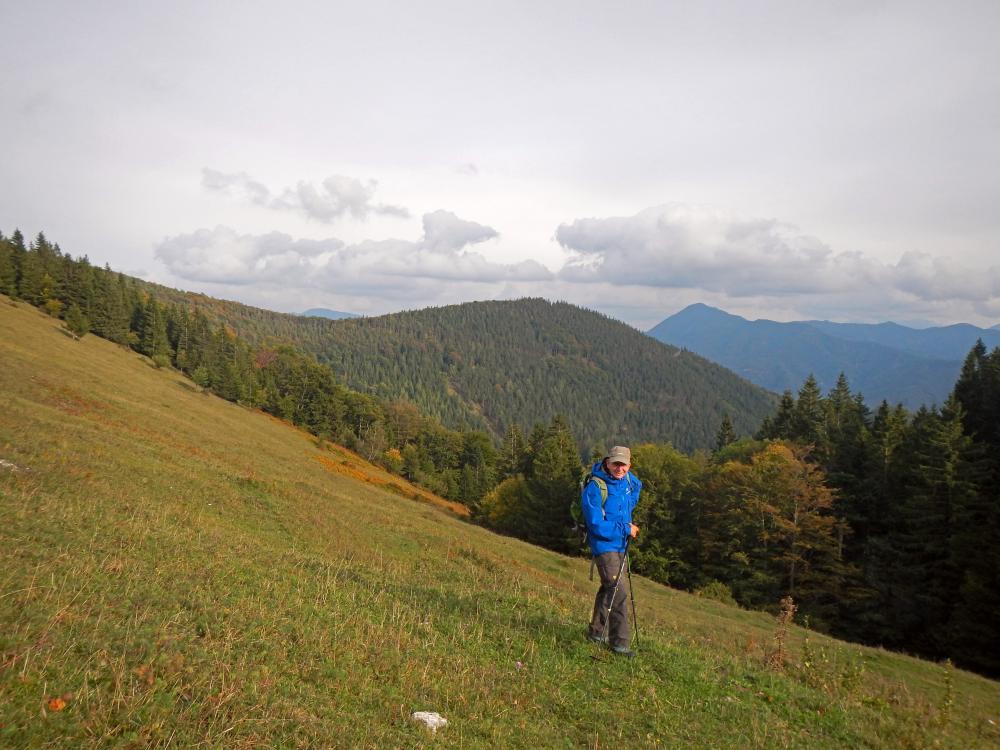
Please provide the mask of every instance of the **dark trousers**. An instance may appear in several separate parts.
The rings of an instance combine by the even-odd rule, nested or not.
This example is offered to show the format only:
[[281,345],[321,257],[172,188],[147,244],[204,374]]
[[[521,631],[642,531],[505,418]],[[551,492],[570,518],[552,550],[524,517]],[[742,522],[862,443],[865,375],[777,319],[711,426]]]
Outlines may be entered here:
[[[630,631],[627,607],[629,593],[628,580],[625,569],[621,567],[624,554],[619,552],[606,552],[595,557],[594,561],[600,577],[601,586],[596,595],[590,629],[591,635],[602,636],[606,633],[608,611],[610,606],[610,626],[607,630],[610,646],[628,648],[630,641]],[[622,580],[618,583],[613,602],[611,601],[620,567],[622,571]]]

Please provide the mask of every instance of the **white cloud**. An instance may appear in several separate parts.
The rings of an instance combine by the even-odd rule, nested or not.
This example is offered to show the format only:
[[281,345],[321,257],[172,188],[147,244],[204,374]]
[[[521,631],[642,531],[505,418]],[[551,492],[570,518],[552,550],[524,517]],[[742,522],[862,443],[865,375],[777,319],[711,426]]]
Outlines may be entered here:
[[1000,296],[1000,266],[981,270],[964,269],[947,259],[920,253],[905,253],[896,264],[885,263],[856,252],[835,252],[822,242],[773,219],[744,219],[719,211],[672,204],[646,209],[632,216],[582,219],[557,227],[556,238],[572,255],[558,277],[566,281],[683,289],[698,289],[735,298],[799,296],[848,299],[900,296],[927,302],[964,301],[986,304]]
[[231,228],[220,226],[212,230],[205,229],[164,239],[155,249],[156,256],[177,277],[184,280],[235,285],[280,284],[290,288],[337,289],[340,293],[371,294],[381,289],[394,293],[417,280],[480,283],[543,281],[552,278],[551,272],[534,261],[507,264],[494,262],[467,247],[498,236],[494,228],[461,219],[450,212],[437,211],[424,216],[424,236],[416,241],[394,239],[365,241],[348,245],[336,238],[317,240],[294,239],[289,235],[277,232],[261,235],[239,234]]
[[328,176],[319,187],[305,181],[299,181],[294,188],[286,188],[276,194],[262,183],[255,180],[245,173],[226,173],[206,167],[202,169],[202,184],[206,189],[240,197],[254,204],[272,209],[300,212],[308,218],[326,223],[330,223],[347,215],[357,219],[366,219],[370,214],[406,218],[410,215],[405,207],[372,202],[378,183],[374,180],[362,181],[355,178],[338,175]]
[[441,210],[423,215],[424,240],[423,244],[428,250],[446,252],[451,249],[460,248],[467,244],[472,244],[499,237],[497,231],[490,227],[461,219],[453,213]]
[[238,234],[231,228],[218,226],[213,230],[204,229],[164,239],[155,249],[155,257],[164,263],[174,275],[185,280],[233,284],[251,284],[259,282],[280,282],[310,273],[326,258],[343,249],[344,243],[337,239],[315,240],[295,240],[287,234],[276,232],[255,236]]

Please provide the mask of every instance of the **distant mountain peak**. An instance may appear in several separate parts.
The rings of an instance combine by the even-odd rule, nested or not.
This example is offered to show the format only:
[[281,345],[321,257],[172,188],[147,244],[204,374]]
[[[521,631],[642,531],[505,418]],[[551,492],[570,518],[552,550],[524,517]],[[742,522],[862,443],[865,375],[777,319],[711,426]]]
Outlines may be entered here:
[[673,315],[672,318],[687,317],[695,315],[706,317],[716,317],[724,319],[740,318],[740,316],[736,315],[715,307],[700,302],[689,305]]

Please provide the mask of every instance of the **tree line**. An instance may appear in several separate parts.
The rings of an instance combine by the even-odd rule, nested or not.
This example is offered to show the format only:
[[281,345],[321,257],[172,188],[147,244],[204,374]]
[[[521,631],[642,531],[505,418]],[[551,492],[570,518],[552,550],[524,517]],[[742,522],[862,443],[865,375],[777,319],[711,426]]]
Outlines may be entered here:
[[[203,311],[213,323],[226,323],[253,346],[280,340],[328,365],[346,386],[389,400],[405,399],[450,429],[484,431],[497,442],[512,424],[525,428],[561,415],[571,427],[582,451],[610,439],[622,442],[669,440],[683,451],[710,447],[723,413],[729,413],[737,429],[750,434],[774,408],[776,397],[704,358],[658,342],[617,320],[572,305],[540,299],[473,302],[358,319],[334,321],[273,312],[138,281],[140,287],[159,300]],[[623,408],[611,411],[603,407],[608,394],[613,392]]]
[[[970,352],[949,401],[911,413],[883,402],[873,413],[843,376],[825,396],[810,376],[796,395],[787,391],[753,437],[740,437],[728,415],[721,419],[713,449],[685,453],[664,442],[633,445],[634,469],[645,483],[636,521],[644,529],[633,549],[635,571],[665,584],[755,608],[772,609],[784,595],[792,595],[811,625],[845,638],[941,658],[996,676],[1000,671],[993,644],[1000,632],[1000,348],[989,353],[981,343]],[[450,430],[408,401],[350,388],[312,355],[259,333],[252,344],[177,291],[172,298],[154,294],[159,288],[65,254],[40,233],[28,247],[17,231],[9,238],[0,234],[0,291],[58,316],[76,336],[90,332],[149,356],[156,365],[176,367],[202,387],[226,399],[263,410],[362,453],[364,457],[469,508],[478,523],[564,553],[579,554],[582,540],[572,529],[570,506],[578,501],[582,464],[578,438],[565,415],[557,414],[526,431],[512,421],[499,441],[483,430]],[[457,362],[467,356],[456,348],[449,356]]]

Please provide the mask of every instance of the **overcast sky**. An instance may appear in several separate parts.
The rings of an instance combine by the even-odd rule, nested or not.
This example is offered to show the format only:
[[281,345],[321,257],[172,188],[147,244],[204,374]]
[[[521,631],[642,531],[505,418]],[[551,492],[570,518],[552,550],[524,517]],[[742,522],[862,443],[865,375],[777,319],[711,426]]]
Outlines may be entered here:
[[750,318],[997,324],[1000,315],[1000,2],[984,2],[514,2],[167,2],[52,2],[0,3],[0,144],[0,232],[44,233],[70,254],[169,285],[292,313],[319,306],[369,315],[470,300],[543,296],[598,309],[643,329],[698,300]]

